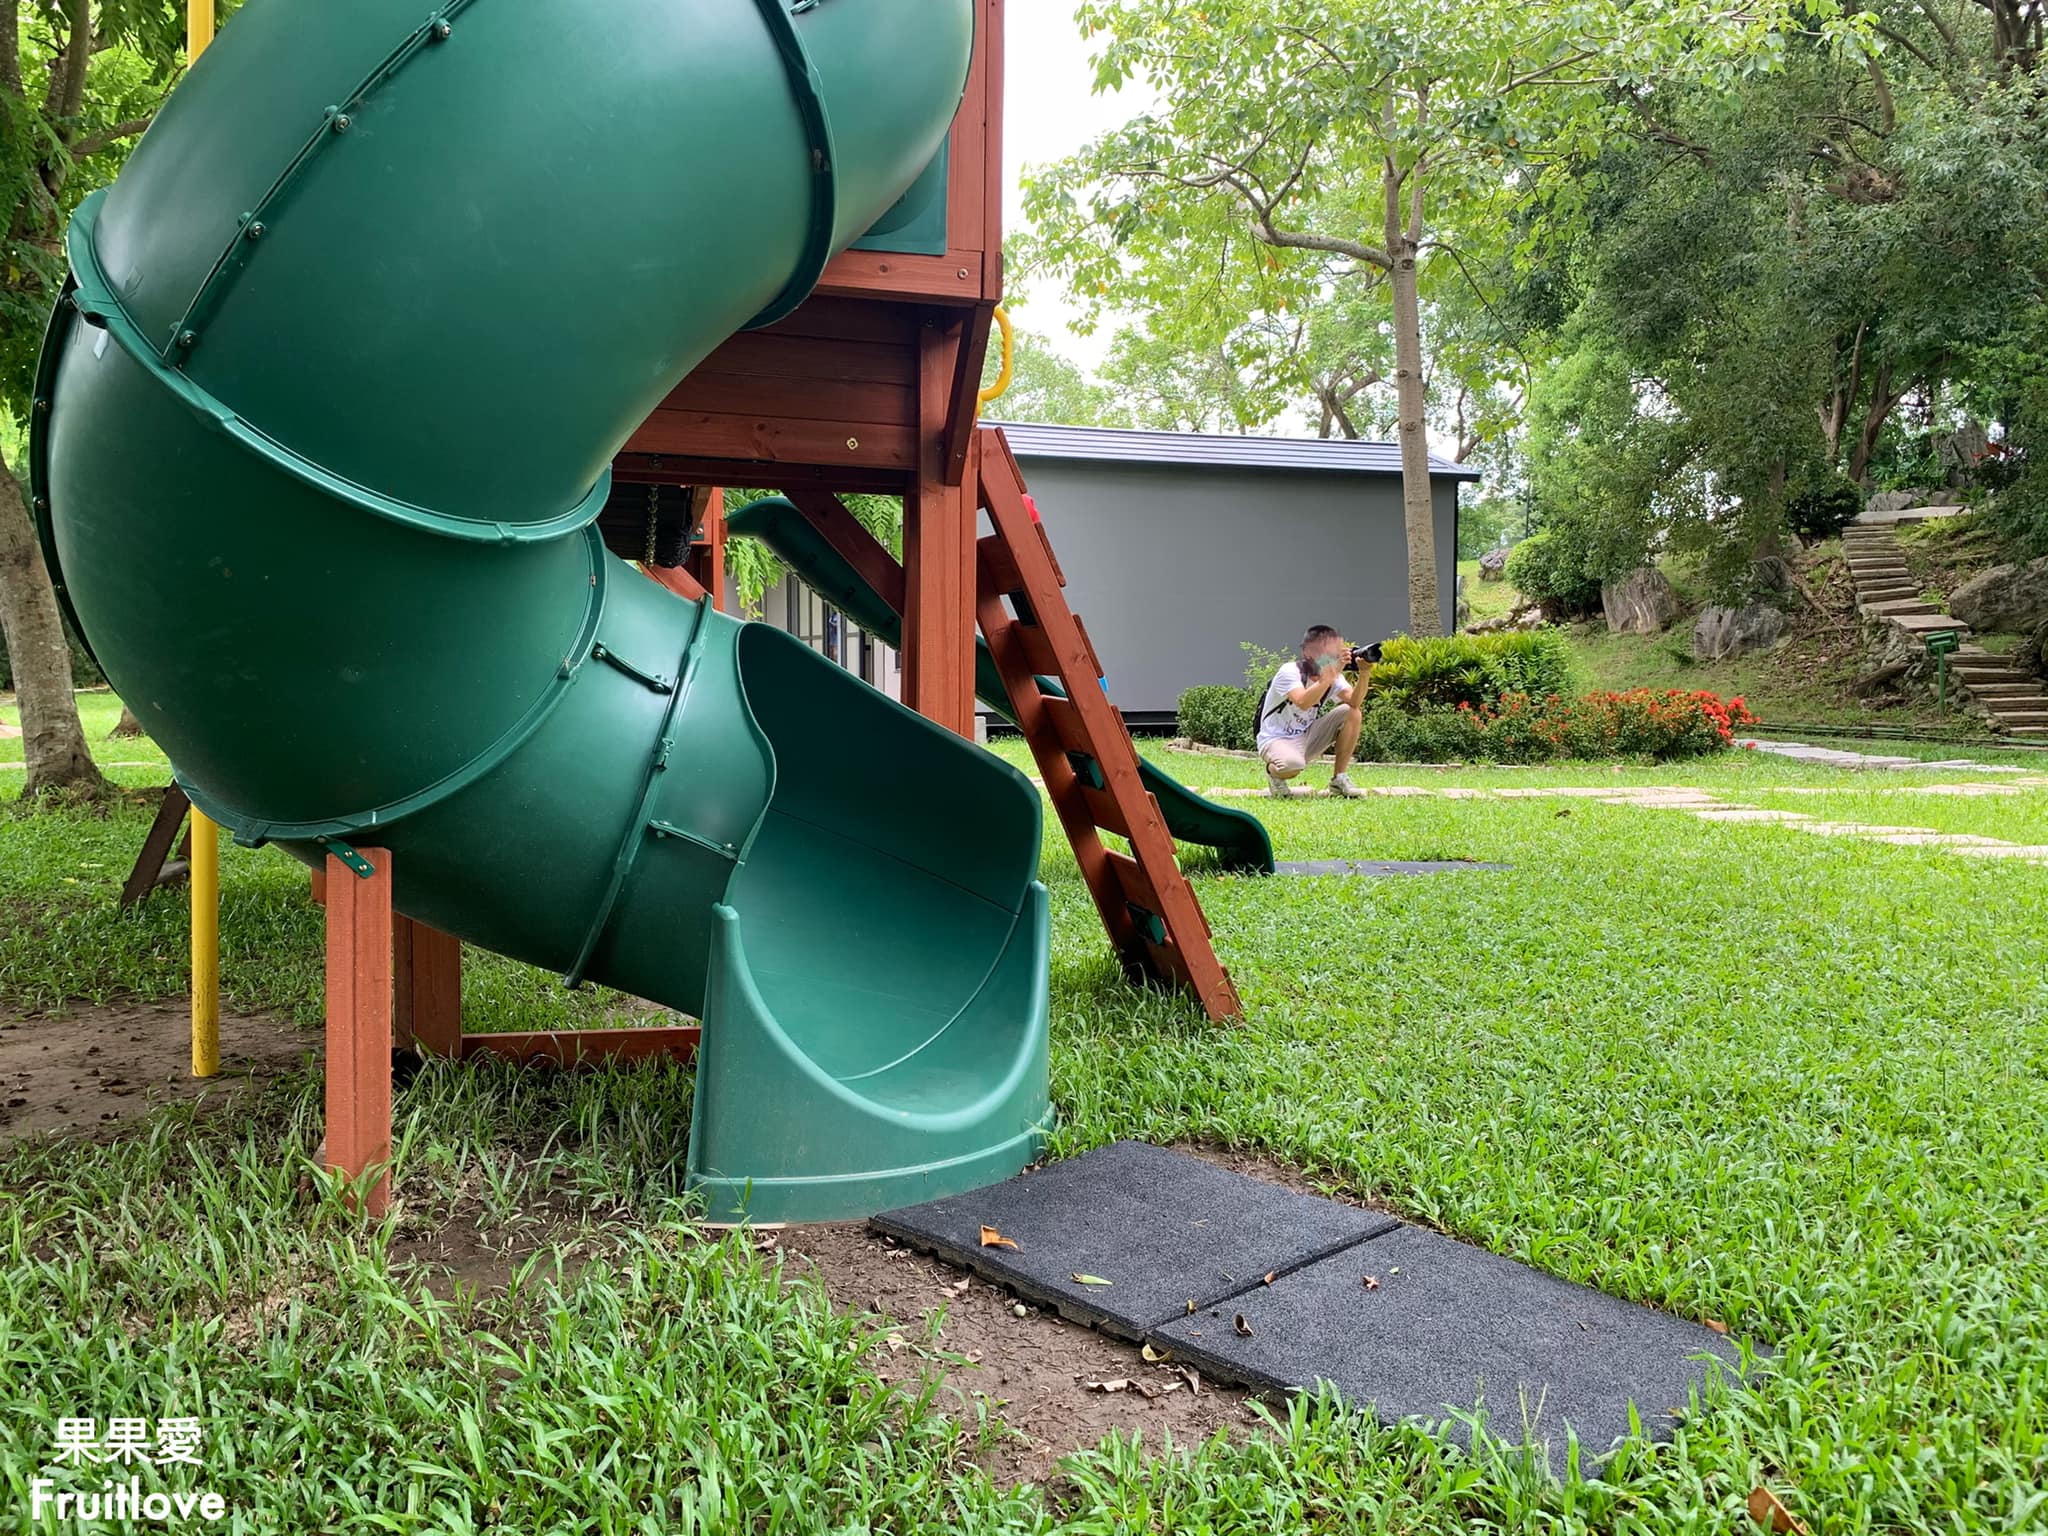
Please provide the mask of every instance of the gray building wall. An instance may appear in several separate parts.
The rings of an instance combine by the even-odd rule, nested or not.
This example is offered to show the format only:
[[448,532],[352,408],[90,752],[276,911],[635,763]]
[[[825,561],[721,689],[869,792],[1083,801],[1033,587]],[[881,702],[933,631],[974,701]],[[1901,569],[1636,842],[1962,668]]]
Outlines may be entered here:
[[[1019,451],[1018,460],[1065,574],[1070,605],[1083,618],[1104,669],[1109,696],[1127,715],[1172,714],[1185,687],[1244,680],[1244,640],[1290,652],[1309,623],[1332,623],[1356,643],[1382,639],[1409,627],[1400,480],[1394,476],[1030,457]],[[1434,496],[1442,622],[1449,633],[1455,604],[1457,481],[1439,477]]]

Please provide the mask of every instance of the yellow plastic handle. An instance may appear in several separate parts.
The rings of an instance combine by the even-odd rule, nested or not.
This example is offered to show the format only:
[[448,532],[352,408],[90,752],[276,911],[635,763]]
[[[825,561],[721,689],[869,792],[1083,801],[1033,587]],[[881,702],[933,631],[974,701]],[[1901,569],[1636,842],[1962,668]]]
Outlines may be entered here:
[[983,408],[1006,393],[1013,380],[1014,334],[1013,327],[1005,309],[999,305],[993,312],[993,317],[1000,329],[1002,340],[1002,361],[999,376],[993,384],[978,392],[976,414],[978,420]]

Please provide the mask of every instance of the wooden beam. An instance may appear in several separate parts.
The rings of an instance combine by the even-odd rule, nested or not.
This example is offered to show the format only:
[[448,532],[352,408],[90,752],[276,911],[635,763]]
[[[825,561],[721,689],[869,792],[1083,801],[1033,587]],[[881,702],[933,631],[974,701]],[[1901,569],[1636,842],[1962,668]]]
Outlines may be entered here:
[[641,569],[651,580],[690,602],[700,602],[708,594],[705,588],[686,568],[643,565]]
[[368,1214],[380,1218],[388,1208],[391,1143],[391,1055],[394,986],[393,959],[392,860],[386,849],[364,848],[357,851],[374,871],[364,878],[331,854],[327,861],[325,1145],[328,1165],[352,1181],[375,1169],[378,1173],[365,1201]]
[[461,1055],[461,946],[457,938],[399,915],[394,918],[394,1011],[392,1032],[395,1046],[414,1048],[425,1054],[453,1057]]
[[648,454],[623,454],[613,462],[614,480],[623,483],[697,483],[760,487],[773,486],[786,492],[794,488],[813,488],[849,493],[905,495],[913,477],[901,470],[829,464],[788,464],[749,458],[729,458],[670,453]]
[[943,453],[944,473],[950,478],[964,478],[970,442],[978,423],[979,400],[995,306],[991,304],[979,305],[969,314],[956,364]]
[[181,871],[168,862],[188,815],[190,803],[183,789],[174,782],[164,790],[158,810],[121,892],[119,906],[125,908],[136,906],[160,885],[189,872],[189,866]]
[[798,489],[786,493],[787,497],[836,551],[900,618],[906,609],[906,579],[903,567],[869,531],[859,523],[838,496],[825,492]]
[[944,457],[946,434],[953,402],[952,385],[966,326],[960,316],[929,315],[920,334],[920,406],[918,478],[905,503],[903,702],[934,722],[971,738],[974,730],[974,564],[975,502],[959,476],[948,479]]
[[716,486],[699,487],[697,494],[701,496],[701,526],[705,541],[697,550],[695,574],[699,582],[710,594],[714,611],[725,612],[726,564],[725,554],[726,534],[724,489]]
[[984,129],[979,181],[983,191],[980,248],[987,254],[982,269],[982,298],[991,307],[1003,301],[1005,285],[1003,218],[1004,160],[1003,132],[1006,82],[1005,0],[987,0],[979,36],[984,40],[980,53],[985,86]]

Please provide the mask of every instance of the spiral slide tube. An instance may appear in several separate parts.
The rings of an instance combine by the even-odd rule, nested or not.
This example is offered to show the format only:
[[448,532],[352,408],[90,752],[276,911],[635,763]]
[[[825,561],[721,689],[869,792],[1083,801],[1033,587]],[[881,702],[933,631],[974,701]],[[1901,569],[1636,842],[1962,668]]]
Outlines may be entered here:
[[656,1000],[705,1019],[689,1164],[713,1217],[767,1221],[850,1216],[973,1187],[1023,1167],[1047,1125],[1047,926],[1037,793],[1020,774],[880,696],[787,636],[679,600],[605,552],[594,529],[614,453],[668,390],[730,333],[793,309],[827,261],[895,202],[937,150],[959,105],[972,45],[972,0],[445,0],[251,0],[193,68],[112,187],[82,208],[70,228],[72,279],[44,350],[31,448],[36,514],[61,595],[109,678],[174,761],[192,799],[245,843],[275,842],[309,863],[364,843],[391,849],[399,910],[483,947]]

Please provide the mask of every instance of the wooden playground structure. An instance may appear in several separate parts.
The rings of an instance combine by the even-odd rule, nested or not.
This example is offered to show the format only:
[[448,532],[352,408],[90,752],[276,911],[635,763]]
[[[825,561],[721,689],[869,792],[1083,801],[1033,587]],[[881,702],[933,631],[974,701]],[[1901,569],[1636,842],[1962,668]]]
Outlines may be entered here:
[[[1188,989],[1215,1020],[1240,1011],[1157,802],[1141,783],[1134,745],[1100,684],[1102,670],[1001,430],[977,425],[984,362],[1002,295],[1003,0],[979,0],[974,61],[945,159],[944,252],[852,249],[832,260],[810,298],[784,320],[730,338],[674,389],[622,448],[599,528],[610,549],[686,600],[720,604],[724,589],[723,486],[775,488],[902,618],[903,703],[970,739],[975,729],[975,639],[985,637],[1042,781],[1127,975]],[[391,859],[381,849],[359,848],[312,881],[326,912],[327,1162],[353,1179],[389,1162],[392,1046],[457,1058],[485,1054],[562,1065],[694,1053],[699,1026],[510,1035],[465,1032],[460,1009],[460,944],[393,911]],[[217,866],[213,828],[195,813],[192,843],[195,1074],[217,1071]],[[900,562],[860,525],[839,498],[852,492],[902,496],[905,528]],[[145,895],[177,836],[178,818],[167,811],[137,867]],[[193,52],[210,36],[210,4],[193,0]],[[382,1211],[388,1192],[381,1177],[369,1193],[370,1210]],[[1058,681],[1065,697],[1039,687],[1039,677]]]

